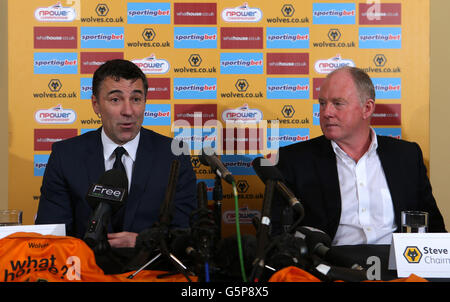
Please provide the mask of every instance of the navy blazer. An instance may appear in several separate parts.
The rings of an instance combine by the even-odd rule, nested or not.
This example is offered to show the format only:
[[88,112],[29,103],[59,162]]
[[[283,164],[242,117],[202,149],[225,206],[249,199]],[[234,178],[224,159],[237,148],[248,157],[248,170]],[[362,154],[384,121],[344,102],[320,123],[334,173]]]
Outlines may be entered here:
[[[86,227],[92,211],[85,197],[91,184],[98,182],[105,171],[103,151],[103,146],[101,140],[101,127],[95,131],[91,131],[79,136],[52,144],[52,151],[45,170],[41,190],[41,195],[35,224],[58,223],[66,224],[67,235],[82,238],[86,231]],[[138,233],[157,222],[160,211],[160,207],[164,199],[169,178],[172,160],[177,158],[180,162],[179,175],[173,205],[173,218],[172,223],[174,227],[189,227],[189,214],[197,207],[196,194],[196,177],[191,164],[189,155],[175,156],[171,149],[172,139],[141,127],[140,136],[133,172],[131,186],[125,206],[125,213],[123,217],[123,230]]]
[[[341,199],[335,153],[332,148],[331,141],[322,136],[316,138],[284,147],[280,149],[277,167],[285,177],[286,183],[303,205],[305,210],[305,215],[300,225],[312,226],[322,230],[334,238],[339,224],[341,213]],[[446,232],[443,218],[436,204],[423,160],[422,152],[418,144],[385,136],[377,136],[378,144],[377,150],[392,198],[396,224],[399,232],[401,224],[401,210],[420,210],[429,212],[429,232]],[[282,212],[286,205],[285,201],[278,197],[273,201],[272,209],[273,234],[279,234],[282,229]]]

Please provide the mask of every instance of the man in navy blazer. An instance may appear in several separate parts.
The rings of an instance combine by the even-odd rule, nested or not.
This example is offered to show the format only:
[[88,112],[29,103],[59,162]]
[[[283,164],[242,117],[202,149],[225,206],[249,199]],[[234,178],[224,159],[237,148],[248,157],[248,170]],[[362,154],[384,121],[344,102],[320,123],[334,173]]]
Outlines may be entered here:
[[[108,235],[108,241],[112,247],[134,247],[138,233],[151,226],[157,221],[167,188],[172,161],[176,159],[180,162],[175,196],[173,201],[172,226],[183,228],[189,227],[189,215],[196,207],[196,178],[188,155],[175,155],[172,149],[180,150],[180,144],[169,138],[142,127],[148,84],[145,74],[132,62],[124,60],[111,60],[99,67],[93,77],[93,86],[92,105],[95,113],[101,118],[103,126],[97,130],[88,132],[82,135],[53,144],[51,154],[47,164],[41,189],[41,195],[35,224],[52,223],[66,223],[67,235],[83,238],[92,210],[85,197],[91,184],[97,183],[105,171],[111,169],[117,157],[120,157],[129,181],[128,196],[126,203],[112,218],[112,226]],[[125,155],[116,155],[115,150],[124,147]]]
[[[401,211],[408,210],[426,211],[429,215],[428,232],[446,232],[444,222],[433,195],[420,147],[415,143],[384,136],[377,136],[370,126],[370,119],[375,107],[375,92],[372,82],[367,74],[359,68],[344,67],[329,74],[322,85],[319,93],[320,115],[320,125],[324,135],[313,139],[284,147],[279,150],[277,167],[282,173],[288,186],[304,205],[305,215],[300,224],[317,228],[325,232],[331,237],[333,245],[380,244],[391,244],[392,233],[400,231],[401,223]],[[276,198],[272,205],[273,234],[281,233],[283,224],[289,224],[283,220],[286,204],[281,198]]]

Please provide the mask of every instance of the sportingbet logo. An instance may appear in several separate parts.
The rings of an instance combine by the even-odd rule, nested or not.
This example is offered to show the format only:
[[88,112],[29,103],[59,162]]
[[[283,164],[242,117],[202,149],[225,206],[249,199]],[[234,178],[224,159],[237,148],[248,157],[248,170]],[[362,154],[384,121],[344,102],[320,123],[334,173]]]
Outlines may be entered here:
[[400,27],[367,27],[363,28],[359,28],[359,48],[364,49],[398,49],[402,47],[402,33]]
[[268,27],[266,30],[266,48],[309,48],[309,42],[310,38],[309,33],[309,28],[286,28],[280,27],[272,28]]
[[216,129],[212,128],[208,129],[204,128],[199,128],[181,127],[177,128],[176,126],[172,125],[172,129],[174,136],[175,141],[182,141],[188,146],[190,150],[202,150],[203,148],[208,147],[216,149],[217,133]]
[[268,99],[309,99],[310,95],[309,89],[310,85],[309,82],[309,78],[266,78],[266,90]]
[[372,80],[375,90],[376,99],[401,99],[401,78],[372,78]]
[[80,48],[124,48],[124,27],[80,27]]
[[159,125],[157,126],[167,125],[165,126],[171,125],[171,105],[169,104],[147,104],[146,107],[146,111],[145,109],[144,116],[143,125]]
[[313,3],[313,24],[355,24],[356,16],[356,8],[354,3]]
[[153,54],[148,57],[143,59],[141,59],[133,60],[132,62],[136,64],[145,74],[164,74],[168,72],[170,68],[170,65],[168,61],[164,59],[157,59],[154,54]]
[[267,149],[276,149],[279,147],[283,147],[297,142],[309,140],[310,138],[310,128],[281,128],[277,131],[273,131],[270,127],[267,130]]
[[129,2],[127,5],[127,24],[170,24],[171,18],[170,3],[142,3]]
[[352,60],[348,59],[342,59],[340,53],[336,56],[328,59],[322,60],[318,60],[315,64],[314,69],[315,67],[316,72],[323,74],[327,74],[339,68],[346,66],[355,67],[355,63]]
[[34,176],[43,176],[46,168],[47,163],[49,158],[49,154],[35,154],[34,157]]
[[258,8],[250,8],[247,3],[245,3],[241,6],[240,6],[233,8],[227,8],[222,11],[222,19],[227,22],[259,22],[262,18],[262,11]]
[[174,48],[190,48],[194,49],[203,48],[217,48],[217,27],[174,27]]
[[61,105],[57,105],[57,106],[49,109],[39,110],[35,113],[35,119],[38,123],[45,124],[69,124],[73,123],[76,119],[76,112],[71,109],[63,109]]
[[377,135],[380,135],[387,136],[399,139],[403,138],[402,137],[401,132],[401,128],[385,128],[387,127],[381,128],[375,128],[374,126],[374,130]]
[[254,175],[256,174],[252,166],[252,161],[257,157],[261,155],[251,155],[247,154],[245,155],[221,155],[221,159],[225,167],[234,175]]
[[34,53],[34,74],[74,74],[78,73],[78,53]]
[[70,7],[62,7],[61,2],[57,2],[57,4],[47,7],[43,7],[37,8],[35,12],[35,16],[36,20],[43,22],[69,22],[75,20],[76,16],[76,12],[74,8]]
[[220,53],[220,74],[263,74],[263,53]]
[[174,99],[217,99],[217,78],[174,78]]
[[199,34],[193,33],[189,35],[176,35],[175,37],[176,41],[180,41],[189,40],[194,41],[196,40],[202,42],[200,41],[209,40],[216,40],[217,36],[216,34]]

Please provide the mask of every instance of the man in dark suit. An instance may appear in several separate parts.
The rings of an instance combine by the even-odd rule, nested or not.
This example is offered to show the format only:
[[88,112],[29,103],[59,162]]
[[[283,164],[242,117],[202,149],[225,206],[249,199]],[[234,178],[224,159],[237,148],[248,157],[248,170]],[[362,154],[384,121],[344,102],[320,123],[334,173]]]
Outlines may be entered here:
[[175,155],[171,146],[180,147],[172,139],[141,127],[144,115],[148,85],[145,74],[132,62],[124,60],[111,60],[99,67],[93,76],[93,87],[92,104],[94,112],[101,118],[103,126],[97,130],[53,144],[51,153],[43,179],[41,195],[35,224],[52,223],[66,223],[67,234],[83,238],[92,210],[85,198],[91,184],[97,183],[106,170],[119,167],[125,170],[128,180],[128,197],[125,205],[111,218],[111,230],[108,234],[108,241],[112,247],[133,247],[139,232],[150,227],[157,221],[168,183],[172,160],[178,159],[180,163],[176,191],[173,203],[173,226],[185,228],[189,226],[189,215],[196,206],[196,178],[188,155]]
[[[399,231],[401,226],[401,210],[417,210],[429,212],[429,232],[445,232],[444,220],[435,202],[420,148],[418,144],[384,136],[377,136],[370,126],[370,120],[375,108],[375,91],[370,77],[361,69],[350,67],[344,67],[329,74],[322,85],[319,93],[320,115],[320,124],[323,135],[314,139],[280,148],[277,167],[282,172],[288,185],[299,199],[305,208],[305,215],[300,225],[316,227],[331,236],[333,245],[378,244],[391,244],[392,232]],[[273,204],[272,210],[273,232],[278,234],[282,230],[285,202],[277,197]]]

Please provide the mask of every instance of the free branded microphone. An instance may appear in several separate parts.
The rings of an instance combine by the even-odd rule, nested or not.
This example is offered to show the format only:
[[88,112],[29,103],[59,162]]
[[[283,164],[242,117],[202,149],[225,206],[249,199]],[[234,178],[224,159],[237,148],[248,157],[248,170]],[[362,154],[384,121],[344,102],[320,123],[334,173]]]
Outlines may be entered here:
[[286,186],[284,182],[284,178],[279,170],[268,160],[262,157],[258,157],[253,160],[252,163],[253,168],[259,178],[266,184],[267,180],[271,180],[275,181],[276,188],[288,202],[295,212],[302,218],[304,214],[304,209],[302,205],[290,189]]
[[213,149],[211,148],[204,148],[199,156],[200,161],[203,165],[210,166],[211,170],[220,177],[230,184],[234,183],[234,178],[231,173],[223,164],[217,157]]
[[83,238],[87,245],[91,247],[95,253],[101,253],[107,250],[109,246],[107,239],[107,231],[111,216],[118,211],[121,206],[125,203],[128,194],[127,187],[128,180],[125,172],[119,169],[112,169],[105,172],[97,183],[92,184],[87,192],[86,199],[89,204],[94,211],[88,222],[87,230]]

